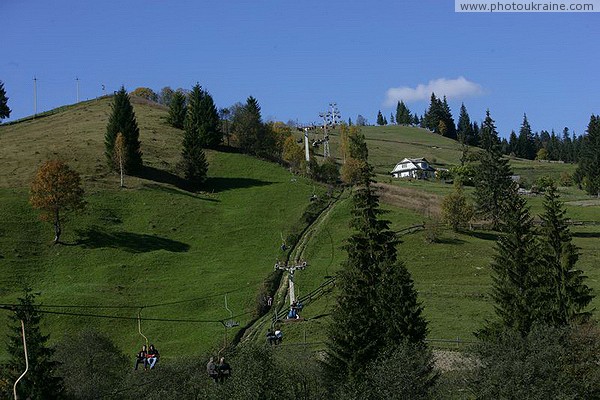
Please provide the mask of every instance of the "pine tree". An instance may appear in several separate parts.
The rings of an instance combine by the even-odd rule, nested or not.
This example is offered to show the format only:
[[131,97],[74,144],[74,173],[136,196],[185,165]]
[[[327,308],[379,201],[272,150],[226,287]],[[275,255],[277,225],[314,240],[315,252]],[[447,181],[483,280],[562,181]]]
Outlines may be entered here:
[[410,111],[402,100],[397,103],[396,114],[396,123],[400,125],[409,125],[413,122],[412,117]]
[[437,131],[441,117],[442,113],[442,104],[440,100],[435,96],[435,92],[431,94],[429,107],[423,116],[423,120],[422,121],[425,127],[431,131],[438,133]]
[[377,115],[377,119],[376,120],[378,125],[385,125],[384,120],[384,118],[380,110],[379,110]]
[[581,146],[579,157],[579,164],[575,175],[577,180],[578,184],[584,188],[589,195],[600,195],[600,116],[591,115],[587,130],[587,135],[584,136]]
[[516,156],[517,155],[518,143],[518,138],[514,130],[510,132],[509,141],[509,152],[508,154]]
[[6,96],[6,92],[4,87],[4,83],[0,80],[0,124],[2,120],[2,119],[9,118],[11,110],[8,106],[8,99],[10,99]]
[[260,105],[255,97],[249,96],[244,106],[234,115],[233,122],[233,130],[240,147],[244,152],[261,157],[268,157],[272,156],[275,145],[275,141],[271,131],[265,127],[262,121]]
[[495,310],[503,326],[526,335],[535,321],[539,320],[542,298],[539,292],[539,257],[540,251],[534,235],[533,222],[526,200],[517,194],[517,186],[514,182],[508,190],[506,202],[502,205],[501,214],[502,234],[496,242],[495,251],[491,265],[493,285],[492,297],[495,303]]
[[542,221],[542,226],[540,230],[540,236],[542,243],[545,284],[547,290],[548,304],[544,309],[546,316],[546,322],[556,326],[565,326],[573,322],[583,322],[590,318],[591,313],[585,310],[594,297],[591,290],[584,282],[586,278],[581,270],[576,269],[575,265],[579,259],[578,249],[572,242],[572,236],[568,227],[566,213],[563,203],[559,199],[559,195],[555,185],[551,185],[546,192],[544,202],[544,213],[540,217]]
[[493,229],[498,229],[502,206],[511,185],[511,178],[512,172],[507,160],[503,158],[500,149],[500,144],[496,128],[488,110],[486,113],[486,118],[481,128],[481,144],[484,151],[480,156],[480,166],[475,177],[475,197],[477,209],[482,216],[491,219]]
[[392,125],[396,124],[394,115],[392,114],[394,113],[390,113],[390,120],[389,120]]
[[446,95],[443,98],[441,109],[442,111],[440,120],[443,121],[446,126],[446,130],[444,136],[448,137],[452,139],[456,140],[457,138],[456,126],[449,106],[447,102]]
[[477,123],[478,122],[473,122],[472,133],[473,131],[473,138],[471,143],[470,144],[470,145],[475,146],[480,146],[480,140],[481,142],[480,133],[480,129]]
[[354,194],[351,226],[355,231],[345,246],[348,256],[338,277],[337,284],[340,292],[330,328],[327,355],[327,360],[334,375],[356,380],[360,378],[368,362],[374,360],[385,347],[403,341],[416,344],[423,344],[427,330],[426,323],[421,314],[423,309],[417,300],[417,294],[410,275],[403,264],[397,260],[396,247],[398,241],[394,232],[389,229],[389,222],[380,218],[379,200],[371,184],[372,168],[366,163],[361,185]]
[[463,102],[460,109],[460,113],[458,123],[457,137],[459,142],[464,144],[473,145],[473,127],[471,123],[470,118],[466,109],[466,108]]
[[220,122],[217,110],[215,106],[212,98],[208,92],[202,89],[200,85],[196,84],[193,88],[189,96],[189,103],[184,124],[186,130],[195,131],[200,141],[201,147],[215,147],[221,142],[222,136],[220,128]]
[[112,112],[110,116],[105,137],[105,154],[109,164],[113,169],[118,170],[119,166],[115,164],[114,150],[116,137],[120,131],[124,137],[127,156],[127,162],[124,170],[131,174],[139,172],[142,167],[142,152],[140,148],[139,131],[134,111],[127,92],[123,86],[115,94],[112,106]]
[[189,96],[189,102],[185,122],[185,132],[183,137],[182,150],[182,159],[180,163],[180,167],[183,171],[185,177],[189,182],[192,187],[197,188],[206,180],[208,165],[203,149],[204,144],[203,139],[200,135],[201,115],[201,104],[204,94],[198,83],[192,90]]
[[518,138],[516,153],[517,156],[523,158],[533,160],[536,154],[535,146],[531,129],[529,122],[528,122],[526,114],[524,114],[523,120]]
[[171,100],[169,104],[169,108],[168,123],[172,126],[179,129],[184,129],[184,123],[187,111],[186,104],[186,97],[181,91],[177,91],[172,94]]
[[[54,375],[58,363],[53,360],[54,350],[47,345],[50,335],[43,335],[40,329],[41,316],[35,304],[35,296],[30,289],[25,289],[24,297],[18,299],[19,305],[15,307],[15,314],[10,316],[7,352],[11,356],[4,368],[0,368],[2,377],[13,383],[25,369],[25,364],[22,334],[21,321],[24,323],[29,367],[27,374],[22,378],[17,386],[18,397],[22,399],[57,399],[62,398],[63,386],[62,379]],[[10,394],[4,393],[3,398],[12,398],[12,385]]]

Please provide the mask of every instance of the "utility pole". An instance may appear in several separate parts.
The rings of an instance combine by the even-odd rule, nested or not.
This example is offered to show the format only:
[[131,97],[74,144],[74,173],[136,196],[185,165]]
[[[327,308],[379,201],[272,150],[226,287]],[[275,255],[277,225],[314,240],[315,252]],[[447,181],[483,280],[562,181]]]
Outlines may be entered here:
[[37,114],[37,80],[35,76],[34,77],[33,79],[34,83],[34,88],[33,92],[34,100],[34,118]]
[[311,161],[310,160],[309,147],[309,143],[308,132],[309,128],[307,127],[304,128],[304,134],[305,152],[305,157],[307,162]]
[[324,136],[323,140],[324,146],[324,152],[323,156],[326,158],[331,156],[330,151],[329,143],[328,141],[329,137],[327,133],[327,128],[334,129],[339,123],[341,119],[341,115],[338,109],[336,103],[329,103],[329,109],[325,112],[318,115],[323,118],[323,122]]
[[77,95],[76,98],[76,102],[79,103],[79,78],[77,77],[75,78],[76,82],[76,91]]
[[289,265],[287,261],[285,263],[277,261],[274,268],[276,270],[284,270],[288,271],[289,277],[288,281],[289,283],[289,291],[290,307],[296,300],[295,296],[294,279],[294,275],[296,270],[304,270],[307,266],[307,262],[305,261],[300,262],[296,262],[295,261],[293,265]]

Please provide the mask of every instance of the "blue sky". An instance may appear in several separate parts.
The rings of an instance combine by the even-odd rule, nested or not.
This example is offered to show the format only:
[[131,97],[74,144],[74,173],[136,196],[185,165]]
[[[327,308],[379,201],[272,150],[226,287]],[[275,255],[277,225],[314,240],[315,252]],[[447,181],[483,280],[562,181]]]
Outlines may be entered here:
[[503,137],[518,129],[525,112],[534,130],[555,129],[558,133],[566,126],[582,135],[592,113],[600,114],[600,53],[600,13],[538,13],[454,13],[454,1],[293,1],[170,1],[164,0],[40,1],[1,0],[0,5],[0,79],[5,83],[13,120],[33,113],[33,77],[37,76],[38,112],[76,101],[76,76],[80,78],[80,99],[90,99],[102,94],[102,83],[109,93],[123,85],[130,91],[142,85],[157,90],[165,86],[189,88],[197,82],[210,91],[219,107],[227,107],[252,95],[259,99],[265,119],[315,121],[328,104],[336,101],[344,119],[361,114],[373,123],[379,108],[388,116],[396,107],[389,105],[399,96],[406,98],[408,107],[422,115],[429,102],[421,95],[433,86],[440,97],[446,91],[456,121],[460,105],[464,101],[472,119],[480,121],[488,107]]

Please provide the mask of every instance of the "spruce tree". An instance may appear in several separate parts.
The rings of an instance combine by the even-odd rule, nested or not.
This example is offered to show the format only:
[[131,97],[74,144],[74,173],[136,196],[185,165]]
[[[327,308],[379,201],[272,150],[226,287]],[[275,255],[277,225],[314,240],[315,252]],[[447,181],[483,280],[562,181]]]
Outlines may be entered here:
[[185,129],[195,131],[200,141],[202,147],[207,147],[214,148],[221,142],[222,136],[220,128],[220,122],[218,113],[211,95],[197,83],[193,88],[189,98],[189,106],[186,114]]
[[186,97],[181,91],[175,91],[172,96],[169,106],[168,123],[172,126],[179,129],[184,129],[184,123],[187,111],[186,104]]
[[457,137],[459,142],[464,144],[473,145],[473,128],[467,110],[463,102],[460,109],[460,113],[458,123]]
[[517,155],[518,143],[518,138],[516,134],[513,129],[510,134],[509,137],[509,154],[516,156]]
[[0,80],[0,124],[2,120],[2,119],[9,118],[11,110],[8,106],[8,99],[10,99],[6,96],[6,92],[4,87],[4,83]]
[[495,310],[502,326],[526,335],[534,322],[540,319],[543,297],[539,292],[540,276],[539,258],[540,252],[534,233],[533,222],[526,200],[517,194],[517,186],[514,182],[508,190],[506,202],[502,204],[501,215],[502,234],[496,242],[495,251],[491,265],[493,285],[492,297],[495,303]]
[[120,90],[115,94],[105,136],[105,154],[110,167],[119,171],[119,167],[115,162],[114,151],[116,138],[118,133],[122,133],[124,137],[127,156],[127,162],[125,166],[125,171],[130,174],[138,173],[142,167],[142,152],[140,148],[139,131],[134,111],[127,93],[123,85]]
[[200,135],[200,131],[198,128],[201,124],[201,104],[204,94],[198,83],[189,95],[189,102],[185,122],[185,129],[182,146],[182,159],[180,163],[180,167],[183,171],[185,177],[193,188],[199,187],[206,179],[208,164],[203,149],[203,141]]
[[380,110],[378,112],[376,121],[378,125],[385,125],[384,120],[384,118]]
[[[15,313],[9,317],[9,329],[7,350],[10,357],[8,361],[1,370],[1,376],[13,384],[25,369],[25,364],[21,322],[24,322],[29,368],[28,373],[18,382],[17,391],[19,399],[57,399],[62,398],[63,386],[62,379],[55,374],[57,363],[53,358],[54,350],[47,345],[50,336],[42,334],[40,328],[41,316],[35,304],[35,294],[29,289],[25,289],[24,297],[18,299],[19,305],[15,307]],[[10,394],[4,393],[3,398],[12,398],[12,384]]]
[[543,205],[545,211],[540,217],[542,221],[542,226],[540,230],[540,236],[542,243],[545,285],[547,292],[548,303],[544,309],[546,316],[546,322],[555,326],[565,326],[573,322],[583,322],[590,318],[590,312],[585,310],[594,297],[591,290],[584,282],[586,278],[581,270],[576,269],[575,265],[579,259],[578,249],[572,242],[572,236],[568,227],[566,213],[563,203],[559,199],[559,195],[554,184],[547,189]]
[[579,162],[575,177],[579,185],[590,195],[600,195],[600,116],[591,115],[587,130],[587,135],[584,136],[581,146],[579,157]]
[[501,215],[502,206],[512,182],[511,179],[512,172],[507,160],[503,158],[500,149],[500,143],[494,122],[488,110],[486,113],[486,118],[481,128],[481,144],[484,150],[480,155],[480,165],[475,177],[475,200],[478,212],[484,217],[491,220],[493,229],[498,229]]
[[447,102],[446,96],[444,96],[441,107],[441,111],[442,111],[441,115],[440,120],[444,122],[446,129],[444,136],[448,137],[452,139],[456,140],[457,138],[456,126],[449,106]]
[[274,138],[270,130],[266,128],[262,121],[261,108],[256,98],[249,96],[245,105],[233,116],[233,130],[242,151],[251,154],[262,157],[268,157],[272,155],[275,144]]
[[523,121],[520,130],[518,138],[516,153],[517,156],[523,158],[531,160],[535,159],[536,151],[533,136],[529,122],[528,122],[526,114],[524,114]]
[[400,125],[408,125],[414,122],[413,121],[410,111],[402,100],[397,103],[396,114],[396,123]]
[[390,222],[380,218],[379,200],[371,184],[372,168],[365,163],[365,171],[361,174],[362,184],[354,193],[351,226],[355,231],[348,240],[345,247],[348,253],[348,257],[339,273],[337,283],[339,293],[329,332],[327,359],[332,374],[338,378],[348,377],[350,381],[359,380],[368,362],[377,358],[386,347],[401,342],[423,344],[427,331],[426,323],[422,316],[422,307],[418,302],[412,279],[403,263],[397,260],[396,246],[398,241],[394,232],[389,229]]

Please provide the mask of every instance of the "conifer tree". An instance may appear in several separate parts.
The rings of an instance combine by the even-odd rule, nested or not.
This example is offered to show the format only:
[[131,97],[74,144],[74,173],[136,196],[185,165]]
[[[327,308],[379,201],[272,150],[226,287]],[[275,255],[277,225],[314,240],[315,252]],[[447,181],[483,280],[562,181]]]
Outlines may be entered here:
[[457,137],[459,142],[464,144],[473,145],[473,128],[471,123],[470,118],[464,103],[461,106],[459,118],[458,123]]
[[189,95],[189,102],[185,122],[185,129],[182,146],[182,159],[180,163],[180,167],[183,171],[185,179],[187,179],[192,187],[197,188],[206,180],[208,165],[203,149],[204,144],[203,139],[200,135],[201,117],[201,103],[203,100],[204,94],[199,84],[193,87],[192,91]]
[[114,151],[117,134],[121,132],[124,137],[127,159],[125,169],[129,174],[139,172],[142,166],[142,152],[140,148],[139,131],[134,111],[127,93],[123,85],[120,90],[115,94],[112,106],[112,112],[110,116],[105,137],[105,154],[109,164],[113,169],[118,170],[119,166],[115,162]]
[[0,80],[0,124],[2,120],[2,119],[9,118],[11,110],[8,106],[8,99],[10,99],[6,96],[6,92],[4,87],[4,83]]
[[584,282],[586,278],[581,270],[576,269],[576,264],[579,258],[578,249],[572,242],[572,236],[567,224],[568,220],[564,206],[559,197],[556,187],[553,183],[546,191],[544,202],[544,212],[540,217],[542,221],[542,226],[540,230],[540,236],[542,243],[545,285],[548,303],[544,309],[546,316],[546,322],[555,326],[565,326],[573,322],[585,322],[590,316],[590,312],[585,310],[594,297],[591,290]]
[[380,110],[378,112],[376,121],[378,125],[385,125],[384,120],[384,118]]
[[208,92],[202,89],[200,85],[196,84],[193,88],[189,96],[189,103],[184,124],[186,130],[195,131],[200,141],[202,147],[215,147],[221,142],[222,136],[220,128],[220,122],[217,110],[215,106],[212,98]]
[[[62,379],[55,374],[57,362],[53,360],[54,350],[47,345],[50,336],[42,334],[40,327],[41,316],[35,304],[35,294],[27,287],[23,297],[18,299],[19,304],[15,309],[15,314],[10,316],[7,350],[10,357],[7,363],[0,369],[2,377],[13,383],[25,369],[25,365],[21,320],[24,324],[29,367],[27,374],[22,378],[17,386],[17,391],[19,399],[62,399],[63,387]],[[10,394],[4,393],[2,398],[12,398],[12,385]]]
[[418,302],[412,279],[402,262],[397,260],[396,247],[398,241],[394,232],[389,229],[389,222],[380,218],[379,200],[371,185],[372,167],[365,163],[361,184],[354,194],[351,226],[355,231],[345,245],[348,255],[337,281],[340,292],[330,328],[327,355],[327,361],[333,374],[339,377],[347,377],[351,380],[359,380],[368,362],[373,360],[388,346],[402,342],[417,344],[423,344],[427,331],[426,323],[422,316],[422,307]]
[[526,114],[524,114],[523,121],[520,130],[518,138],[516,155],[519,157],[528,159],[532,160],[535,158],[536,152],[533,136],[529,122],[528,122]]
[[169,105],[168,123],[172,126],[179,129],[184,129],[184,123],[187,112],[186,103],[186,97],[183,93],[179,91],[175,91],[172,95]]
[[444,122],[446,129],[444,136],[448,137],[452,139],[456,140],[457,138],[456,126],[449,106],[447,102],[446,96],[444,96],[441,107],[442,112],[440,120]]
[[245,105],[233,116],[233,130],[242,151],[251,154],[262,157],[268,157],[272,156],[276,144],[271,131],[262,123],[261,108],[256,98],[249,96]]
[[481,128],[481,145],[484,150],[480,156],[480,165],[475,177],[475,200],[478,211],[482,216],[491,220],[493,229],[498,229],[502,206],[511,185],[511,178],[512,172],[507,160],[503,159],[500,149],[500,143],[494,122],[488,110],[486,113],[486,118]]
[[493,290],[492,297],[495,303],[495,310],[503,327],[520,332],[522,335],[526,335],[534,322],[540,319],[543,298],[539,292],[540,276],[539,258],[540,252],[533,230],[533,219],[530,214],[526,201],[517,192],[517,186],[514,182],[508,190],[506,201],[502,204],[501,215],[502,234],[497,240],[491,268],[493,272]]
[[591,115],[587,130],[587,135],[584,136],[579,155],[579,164],[575,176],[577,182],[589,195],[600,195],[600,116]]
[[396,123],[400,125],[408,125],[412,123],[413,122],[412,117],[410,111],[402,100],[397,103],[396,114]]
[[395,123],[395,118],[393,114],[394,113],[390,113],[390,124],[394,125],[396,122]]
[[509,139],[509,144],[508,148],[509,154],[517,155],[518,143],[518,138],[516,134],[513,129],[510,134]]

